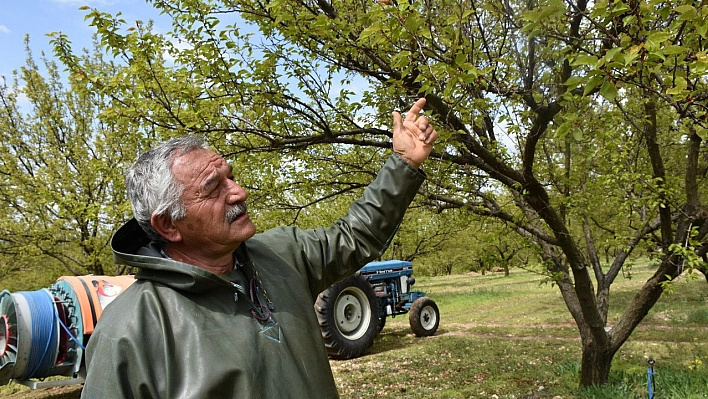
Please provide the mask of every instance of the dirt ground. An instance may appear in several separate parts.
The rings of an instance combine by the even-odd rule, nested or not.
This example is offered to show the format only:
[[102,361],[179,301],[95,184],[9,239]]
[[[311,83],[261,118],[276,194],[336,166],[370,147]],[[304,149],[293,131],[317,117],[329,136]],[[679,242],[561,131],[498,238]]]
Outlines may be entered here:
[[56,387],[43,389],[31,390],[29,388],[23,389],[19,392],[6,396],[2,399],[76,399],[80,398],[81,391],[82,387],[77,385],[71,385],[73,386]]

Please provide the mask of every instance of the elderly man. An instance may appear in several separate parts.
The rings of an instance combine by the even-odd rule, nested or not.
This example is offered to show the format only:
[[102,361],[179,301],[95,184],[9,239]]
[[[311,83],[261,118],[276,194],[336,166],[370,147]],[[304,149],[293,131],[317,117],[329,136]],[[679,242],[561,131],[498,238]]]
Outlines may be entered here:
[[284,226],[258,234],[246,211],[247,192],[234,181],[231,167],[220,156],[205,147],[202,141],[192,136],[171,140],[141,155],[126,174],[126,184],[135,217],[116,232],[111,243],[116,261],[138,268],[137,281],[105,309],[87,348],[87,376],[81,398],[197,398],[304,398],[311,399],[339,397],[312,304],[318,293],[382,254],[425,177],[417,168],[428,156],[438,135],[425,117],[418,115],[426,102],[420,98],[403,118],[394,111],[393,153],[361,198],[352,204],[347,214],[330,227],[307,230]]

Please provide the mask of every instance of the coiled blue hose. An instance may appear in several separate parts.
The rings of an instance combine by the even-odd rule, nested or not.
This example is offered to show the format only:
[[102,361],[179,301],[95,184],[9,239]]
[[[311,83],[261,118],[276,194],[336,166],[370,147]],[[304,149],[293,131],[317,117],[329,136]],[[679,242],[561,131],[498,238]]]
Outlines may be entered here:
[[54,298],[45,290],[30,292],[21,292],[17,294],[24,296],[28,303],[31,316],[31,328],[30,347],[27,366],[24,373],[20,379],[25,380],[32,378],[43,378],[48,376],[56,360],[55,358],[59,342],[57,327],[54,319],[55,311]]

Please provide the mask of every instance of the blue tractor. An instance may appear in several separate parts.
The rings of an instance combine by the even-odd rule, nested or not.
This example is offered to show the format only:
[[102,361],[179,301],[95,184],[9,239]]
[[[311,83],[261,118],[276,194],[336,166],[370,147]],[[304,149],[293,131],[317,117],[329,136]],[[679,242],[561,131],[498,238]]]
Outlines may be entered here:
[[440,317],[436,303],[422,292],[410,290],[415,281],[411,262],[399,260],[369,262],[354,275],[329,287],[318,296],[315,305],[315,309],[329,356],[334,359],[349,359],[363,356],[372,345],[375,338],[385,326],[386,318],[408,313],[410,326],[415,336],[422,337],[434,335],[439,325]]

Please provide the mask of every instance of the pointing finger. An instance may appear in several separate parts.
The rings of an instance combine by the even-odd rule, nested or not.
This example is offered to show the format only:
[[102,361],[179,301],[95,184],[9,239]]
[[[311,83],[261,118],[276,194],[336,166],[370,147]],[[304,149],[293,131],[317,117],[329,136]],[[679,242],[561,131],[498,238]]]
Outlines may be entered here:
[[414,121],[415,119],[422,110],[426,103],[426,99],[425,98],[421,98],[417,100],[406,114],[406,119]]

